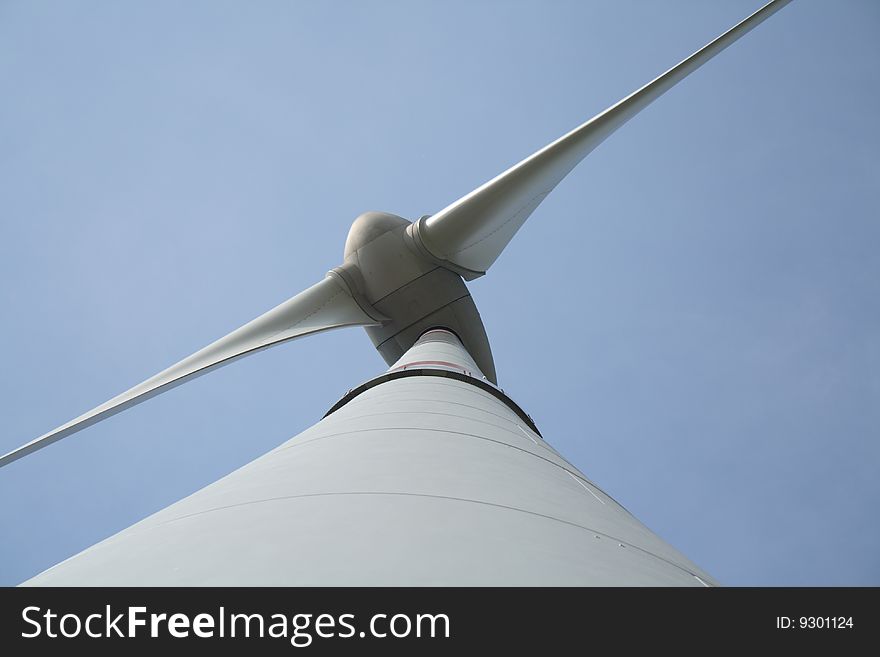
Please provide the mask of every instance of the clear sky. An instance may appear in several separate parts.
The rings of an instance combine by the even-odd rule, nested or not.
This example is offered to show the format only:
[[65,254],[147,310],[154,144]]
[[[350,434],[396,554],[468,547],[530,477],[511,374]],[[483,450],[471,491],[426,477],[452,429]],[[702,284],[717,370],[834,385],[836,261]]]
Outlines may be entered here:
[[[0,451],[8,451],[112,397],[307,287],[340,262],[348,226],[364,210],[386,210],[412,219],[437,210],[651,79],[758,8],[762,0],[557,2],[5,2],[0,2],[0,336],[5,349],[0,376]],[[535,420],[550,443],[661,536],[727,585],[880,585],[880,133],[880,4],[872,0],[796,0],[673,89],[604,143],[549,196],[487,276],[470,284],[492,343],[500,384]],[[248,462],[316,421],[345,391],[386,367],[361,329],[350,329],[284,345],[198,379],[0,470],[0,584],[16,584]]]

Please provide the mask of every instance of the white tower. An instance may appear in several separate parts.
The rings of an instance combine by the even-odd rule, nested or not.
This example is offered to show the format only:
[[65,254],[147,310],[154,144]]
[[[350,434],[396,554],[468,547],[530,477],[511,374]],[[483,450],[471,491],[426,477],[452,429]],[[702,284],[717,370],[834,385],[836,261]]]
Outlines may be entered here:
[[655,535],[545,442],[528,416],[498,388],[487,381],[455,335],[445,330],[429,330],[385,373],[350,391],[320,422],[269,453],[199,491],[29,580],[28,585],[653,585],[714,585],[711,577]]

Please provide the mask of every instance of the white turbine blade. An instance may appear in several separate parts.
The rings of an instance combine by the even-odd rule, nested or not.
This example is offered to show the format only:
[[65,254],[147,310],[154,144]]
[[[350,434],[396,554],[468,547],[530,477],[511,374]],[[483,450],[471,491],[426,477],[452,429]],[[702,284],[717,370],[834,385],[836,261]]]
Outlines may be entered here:
[[127,391],[67,423],[0,457],[1,467],[63,438],[194,378],[237,359],[283,342],[310,334],[346,326],[374,325],[381,323],[366,313],[335,279],[330,276],[213,343]]
[[483,275],[498,257],[517,231],[541,202],[577,164],[606,138],[663,93],[788,3],[791,0],[774,0],[698,51],[638,90],[588,121],[432,216],[420,220],[411,227],[410,234],[417,246],[436,262],[460,273],[467,281]]

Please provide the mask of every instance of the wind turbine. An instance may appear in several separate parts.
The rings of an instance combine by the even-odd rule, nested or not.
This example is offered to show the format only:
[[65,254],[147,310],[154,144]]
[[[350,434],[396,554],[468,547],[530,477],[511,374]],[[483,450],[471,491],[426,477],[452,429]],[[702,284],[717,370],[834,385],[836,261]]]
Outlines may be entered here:
[[[264,315],[110,401],[0,458],[2,466],[204,373],[249,354],[312,333],[348,326],[364,326],[391,369],[351,391],[314,427],[233,474],[40,575],[31,583],[479,583],[712,584],[713,579],[655,536],[546,444],[530,417],[498,388],[489,342],[465,283],[485,274],[515,234],[550,191],[598,144],[661,94],[788,2],[776,0],[639,90],[439,212],[412,222],[387,213],[368,213],[355,220],[345,246],[345,261],[324,279]],[[369,570],[351,551],[369,559]]]

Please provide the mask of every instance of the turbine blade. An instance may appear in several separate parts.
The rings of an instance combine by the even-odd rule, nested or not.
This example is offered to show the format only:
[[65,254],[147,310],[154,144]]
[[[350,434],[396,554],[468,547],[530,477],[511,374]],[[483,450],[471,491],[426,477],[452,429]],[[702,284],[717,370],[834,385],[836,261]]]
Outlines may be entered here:
[[248,323],[138,385],[63,425],[0,457],[1,467],[87,427],[205,373],[245,356],[289,340],[310,334],[346,326],[376,325],[382,322],[367,314],[335,278],[330,276]]
[[408,233],[418,249],[437,263],[459,273],[468,281],[483,275],[499,256],[514,235],[541,202],[572,169],[607,137],[670,88],[791,1],[773,0],[713,41],[652,81],[601,113],[430,217],[424,217],[409,228]]

